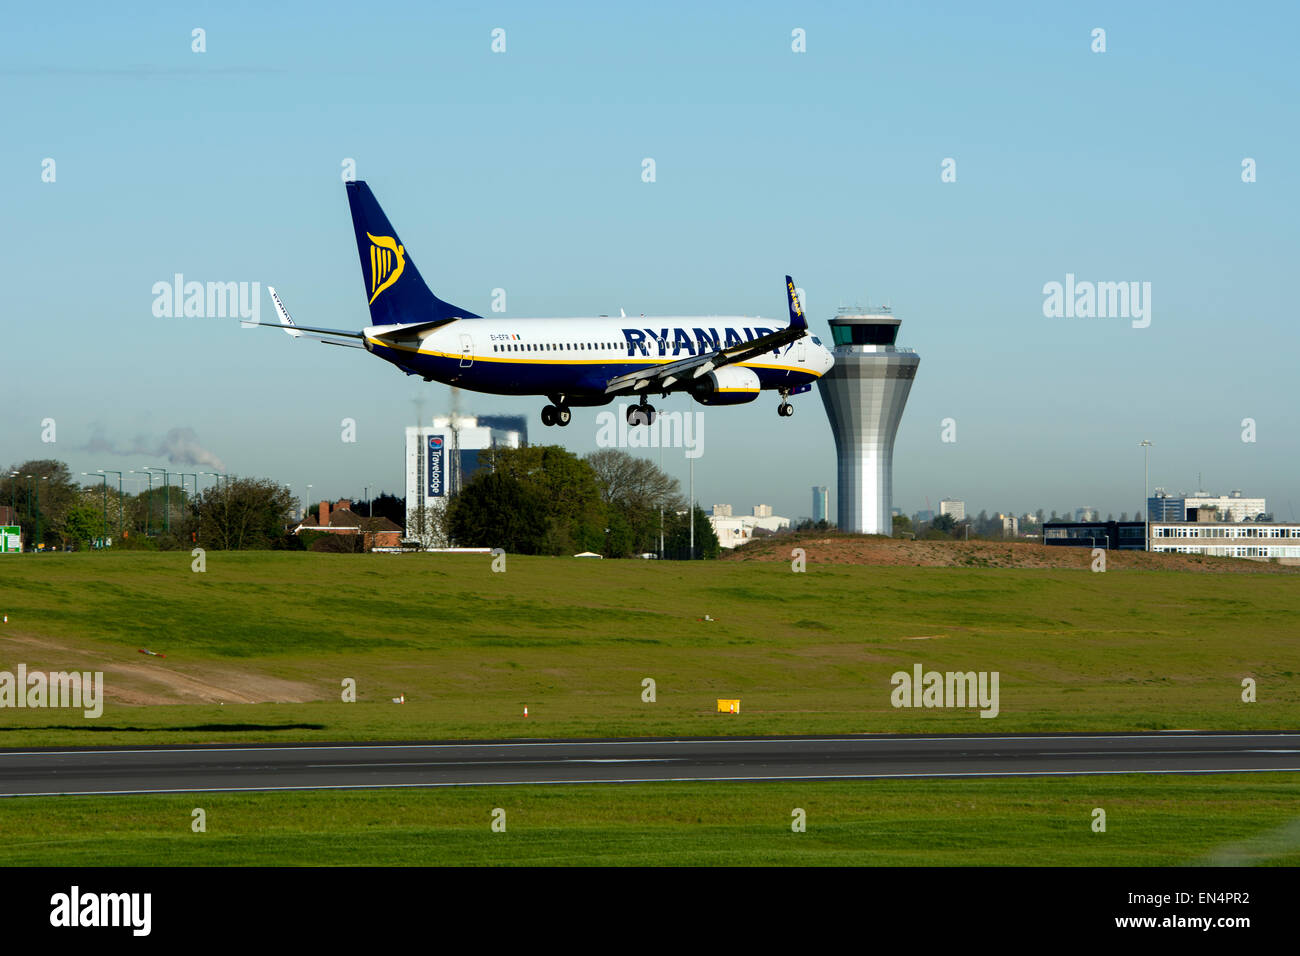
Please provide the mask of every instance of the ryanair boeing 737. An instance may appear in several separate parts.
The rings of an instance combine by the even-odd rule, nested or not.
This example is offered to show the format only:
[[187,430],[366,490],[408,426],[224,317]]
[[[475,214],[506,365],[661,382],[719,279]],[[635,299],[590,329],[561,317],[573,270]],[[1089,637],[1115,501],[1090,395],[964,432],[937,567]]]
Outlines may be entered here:
[[740,317],[703,317],[485,318],[437,298],[427,286],[365,181],[346,184],[372,325],[358,332],[295,325],[274,290],[269,289],[280,323],[256,323],[283,328],[290,336],[315,338],[325,343],[366,349],[410,375],[489,394],[546,396],[550,402],[542,411],[543,424],[566,426],[571,420],[571,406],[603,406],[617,397],[639,396],[639,403],[628,408],[629,424],[652,424],[656,412],[647,397],[685,391],[704,405],[732,405],[753,401],[763,389],[780,394],[779,416],[793,414],[789,396],[810,391],[813,382],[833,366],[833,356],[809,330],[793,281],[786,275],[789,322]]

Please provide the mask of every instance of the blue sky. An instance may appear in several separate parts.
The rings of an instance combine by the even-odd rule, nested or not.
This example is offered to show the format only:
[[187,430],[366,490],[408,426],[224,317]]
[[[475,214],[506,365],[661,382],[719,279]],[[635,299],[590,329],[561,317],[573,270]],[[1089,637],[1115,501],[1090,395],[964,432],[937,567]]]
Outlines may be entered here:
[[[895,505],[909,512],[948,495],[985,509],[1142,508],[1142,438],[1152,439],[1152,485],[1256,493],[1286,521],[1300,502],[1295,284],[1299,83],[1290,46],[1300,20],[1292,5],[1263,4],[1242,15],[1211,4],[768,4],[538,5],[173,3],[11,10],[1,42],[4,303],[0,459],[63,458],[77,471],[169,464],[165,456],[98,452],[93,447],[158,446],[171,429],[187,429],[229,469],[334,496],[401,487],[402,426],[449,407],[448,389],[410,379],[374,358],[216,319],[155,318],[151,287],[179,272],[197,281],[244,281],[275,285],[299,322],[352,329],[366,324],[365,298],[339,172],[346,157],[372,186],[430,286],[446,299],[487,315],[494,287],[507,289],[508,315],[783,313],[782,275],[793,273],[819,331],[838,305],[891,302],[922,362],[895,447]],[[812,484],[834,485],[834,446],[815,392],[783,420],[768,395],[749,407],[705,410],[705,454],[695,464],[699,500],[808,515]],[[1152,283],[1152,323],[1043,317],[1043,286],[1066,277]],[[536,417],[544,401],[463,394],[464,411],[527,413],[532,440],[559,441],[580,454],[596,447],[596,410],[578,410],[569,429],[544,431]],[[358,421],[356,444],[339,441],[342,418]],[[192,28],[206,30],[207,53],[191,53]],[[1256,419],[1257,442],[1241,442],[1242,418]],[[40,442],[44,418],[57,421],[57,443]],[[641,182],[642,158],[655,158],[657,182]],[[506,29],[506,53],[489,50],[494,27]],[[806,30],[807,53],[791,52],[792,29]],[[1243,158],[1256,160],[1258,182],[1241,182]],[[957,442],[940,441],[945,417],[957,420]],[[957,182],[940,182],[941,162],[956,160]],[[1095,27],[1106,29],[1106,53],[1090,51]],[[56,182],[41,182],[43,158],[56,160]],[[664,463],[686,480],[681,452]],[[679,397],[662,407],[700,409]]]

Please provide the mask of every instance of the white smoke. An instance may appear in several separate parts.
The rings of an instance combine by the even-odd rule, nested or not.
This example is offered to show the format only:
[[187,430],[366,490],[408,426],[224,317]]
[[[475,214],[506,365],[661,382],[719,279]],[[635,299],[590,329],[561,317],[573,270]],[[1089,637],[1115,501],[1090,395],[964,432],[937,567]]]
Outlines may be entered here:
[[171,428],[161,440],[155,440],[140,434],[129,442],[118,442],[106,436],[102,428],[95,426],[92,436],[82,450],[93,453],[104,453],[122,456],[142,455],[157,458],[164,458],[172,465],[205,466],[219,472],[226,471],[221,459],[201,445],[194,429],[187,427]]

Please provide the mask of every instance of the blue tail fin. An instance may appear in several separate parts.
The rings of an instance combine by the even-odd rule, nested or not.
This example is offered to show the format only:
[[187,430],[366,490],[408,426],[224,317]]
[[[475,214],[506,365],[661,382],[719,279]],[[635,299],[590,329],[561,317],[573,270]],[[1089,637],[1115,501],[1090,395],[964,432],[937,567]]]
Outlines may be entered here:
[[370,189],[363,180],[345,183],[372,321],[374,326],[431,321],[456,317],[475,318],[479,316],[439,299],[430,291]]
[[797,329],[807,329],[807,323],[797,291],[791,276],[785,276],[787,290],[789,317],[789,327]]

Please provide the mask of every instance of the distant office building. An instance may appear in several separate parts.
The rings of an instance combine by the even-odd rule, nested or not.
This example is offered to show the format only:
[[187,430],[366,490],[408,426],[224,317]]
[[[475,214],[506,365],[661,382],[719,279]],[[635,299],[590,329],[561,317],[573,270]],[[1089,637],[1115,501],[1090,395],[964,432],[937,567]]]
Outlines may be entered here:
[[1016,537],[1019,532],[1019,522],[1016,516],[1012,515],[999,513],[997,517],[1001,521],[1003,534],[1007,537]]
[[1075,509],[1074,518],[1075,522],[1096,522],[1098,519],[1098,512],[1096,508],[1092,507],[1084,507]]
[[913,523],[916,524],[928,523],[934,520],[935,514],[933,510],[920,510],[913,515]]
[[527,417],[522,415],[478,415],[477,422],[479,427],[486,428],[501,432],[518,432],[521,447],[527,445]]
[[1145,550],[1145,525],[1141,522],[1096,521],[1090,522],[1050,521],[1043,525],[1043,544],[1051,546],[1068,546],[1094,548],[1109,550]]
[[1201,493],[1190,495],[1181,492],[1177,495],[1170,495],[1158,487],[1155,495],[1148,499],[1147,506],[1149,521],[1173,522],[1198,520],[1200,513],[1214,511],[1220,520],[1240,522],[1267,514],[1265,498],[1246,498],[1240,490],[1234,490],[1226,496]]
[[940,503],[939,515],[951,515],[955,521],[960,522],[964,520],[966,514],[964,501],[960,499],[942,499]]
[[[488,427],[474,416],[435,416],[431,425],[406,427],[406,535],[430,546],[446,545],[436,530],[441,524],[440,517],[450,496],[457,493],[480,467],[479,456],[482,450],[500,447],[520,447],[526,443],[526,431]],[[509,420],[514,416],[497,416]]]
[[815,522],[828,521],[828,486],[814,486],[812,489],[812,517]]
[[718,517],[728,517],[732,516],[732,506],[729,504],[714,504],[712,507],[712,515]]
[[1181,522],[1152,522],[1151,527],[1151,551],[1198,554],[1213,556],[1279,560],[1288,564],[1300,563],[1300,524],[1246,521],[1185,521]]
[[767,511],[766,515],[734,516],[710,516],[709,520],[718,538],[720,546],[724,548],[733,548],[754,539],[756,528],[766,532],[773,533],[790,528],[790,518],[772,515],[770,506],[758,506],[753,509],[756,513],[761,509]]
[[767,518],[772,516],[772,509],[770,505],[762,504],[758,504],[753,507],[752,516],[758,518]]

